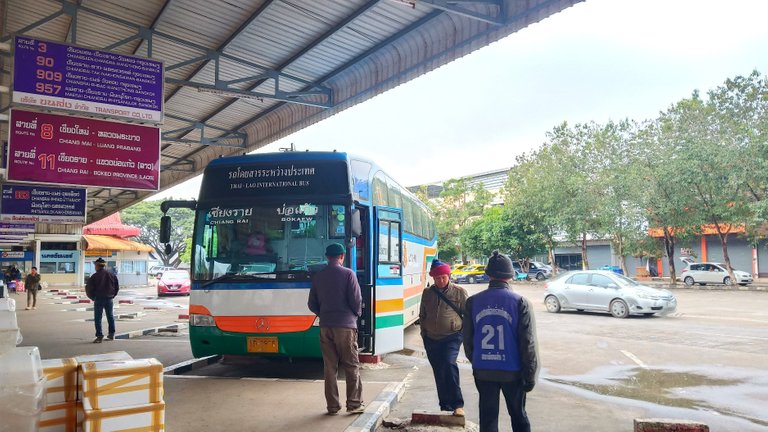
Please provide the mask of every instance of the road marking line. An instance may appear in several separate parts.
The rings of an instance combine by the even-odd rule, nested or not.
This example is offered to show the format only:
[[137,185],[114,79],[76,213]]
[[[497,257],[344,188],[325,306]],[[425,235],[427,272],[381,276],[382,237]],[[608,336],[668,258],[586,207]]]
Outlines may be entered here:
[[768,340],[768,338],[764,337],[745,336],[737,335],[726,334],[722,334],[707,332],[703,332],[691,331],[693,332],[688,332],[690,333],[706,335],[711,336],[722,336],[728,338],[734,338],[749,339],[760,340],[760,341],[764,340]]
[[640,360],[640,359],[630,352],[625,350],[621,350],[620,352],[633,361],[639,366],[644,369],[648,369],[648,366]]

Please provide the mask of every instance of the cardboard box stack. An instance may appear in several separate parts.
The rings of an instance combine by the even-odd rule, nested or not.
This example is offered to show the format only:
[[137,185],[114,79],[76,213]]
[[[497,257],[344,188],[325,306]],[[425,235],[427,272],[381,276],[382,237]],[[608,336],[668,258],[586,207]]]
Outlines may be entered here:
[[44,374],[46,378],[46,388],[45,393],[46,407],[39,421],[39,430],[43,432],[75,432],[77,427],[77,405],[78,381],[77,377],[78,371],[77,361],[73,358],[65,358],[63,359],[48,359],[42,361]]
[[16,307],[15,300],[8,298],[0,298],[0,355],[13,349],[17,345],[22,342],[22,337],[17,323],[16,312],[15,313]]
[[40,431],[46,432],[135,431],[164,432],[164,411],[162,374],[164,366],[155,359],[134,360],[126,353],[121,351],[106,354],[84,355],[69,359],[45,360],[45,370],[48,381],[46,395],[48,406],[40,421]]
[[16,347],[21,340],[15,313],[15,300],[6,298],[0,298],[0,420],[0,432],[18,432],[37,431],[39,418],[44,406],[44,395],[46,379],[43,373],[43,369],[38,347]]
[[155,359],[141,359],[136,360],[93,362],[86,362],[80,365],[80,372],[78,376],[80,387],[80,398],[83,407],[82,428],[84,432],[109,430],[113,431],[134,430],[142,430],[154,432],[164,431],[163,372],[163,365]]

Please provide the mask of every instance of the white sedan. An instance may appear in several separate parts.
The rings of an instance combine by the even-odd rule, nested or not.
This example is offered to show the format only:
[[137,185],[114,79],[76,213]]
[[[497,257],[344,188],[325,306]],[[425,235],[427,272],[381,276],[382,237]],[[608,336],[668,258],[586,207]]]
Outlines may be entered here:
[[596,270],[585,270],[565,273],[546,283],[544,297],[545,306],[549,312],[556,313],[564,309],[570,309],[608,312],[617,318],[625,318],[631,315],[641,315],[650,316],[656,314],[668,314],[674,312],[677,306],[677,300],[671,292],[642,285],[631,279],[613,272]]
[[[689,263],[687,267],[681,272],[680,278],[687,286],[691,286],[697,283],[701,285],[712,284],[722,284],[730,286],[733,282],[727,270],[726,264],[706,262],[704,263]],[[738,284],[744,286],[753,282],[753,278],[751,274],[743,271],[733,270],[734,275]]]

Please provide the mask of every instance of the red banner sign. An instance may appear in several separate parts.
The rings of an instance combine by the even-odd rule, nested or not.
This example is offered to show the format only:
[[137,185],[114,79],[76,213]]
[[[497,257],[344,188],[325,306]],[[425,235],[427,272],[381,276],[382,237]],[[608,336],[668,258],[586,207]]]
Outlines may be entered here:
[[160,165],[160,129],[155,127],[19,110],[11,110],[7,174],[8,180],[63,185],[110,187],[125,189],[158,190]]

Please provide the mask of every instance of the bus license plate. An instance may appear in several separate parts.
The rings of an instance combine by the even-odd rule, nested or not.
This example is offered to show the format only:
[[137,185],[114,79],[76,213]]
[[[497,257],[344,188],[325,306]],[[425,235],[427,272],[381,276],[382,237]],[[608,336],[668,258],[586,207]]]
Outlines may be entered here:
[[254,353],[258,353],[262,352],[269,353],[278,353],[278,337],[247,337],[247,352]]

